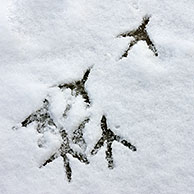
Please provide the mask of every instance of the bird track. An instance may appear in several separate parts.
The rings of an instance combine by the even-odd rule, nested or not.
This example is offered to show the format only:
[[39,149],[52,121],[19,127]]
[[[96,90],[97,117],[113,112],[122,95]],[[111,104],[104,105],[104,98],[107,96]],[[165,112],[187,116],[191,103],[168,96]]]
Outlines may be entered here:
[[[87,147],[87,143],[83,137],[83,131],[87,123],[90,122],[90,118],[86,117],[77,127],[77,128],[73,130],[72,136],[70,139],[67,132],[63,126],[59,126],[55,123],[49,108],[50,104],[49,99],[44,99],[43,104],[38,110],[34,112],[24,119],[21,123],[21,127],[26,127],[30,124],[34,122],[36,123],[35,127],[38,133],[44,134],[48,130],[54,131],[58,131],[62,140],[60,145],[55,152],[51,154],[48,158],[44,159],[44,162],[40,165],[40,169],[41,168],[54,161],[57,157],[62,157],[65,171],[68,182],[71,182],[72,178],[72,171],[68,154],[72,155],[73,157],[77,159],[82,163],[89,164],[89,160],[85,152]],[[108,163],[108,169],[114,169],[114,163],[112,151],[112,142],[116,141],[122,144],[126,147],[133,151],[137,151],[136,147],[122,137],[115,134],[112,130],[108,128],[107,123],[107,118],[103,114],[100,122],[101,124],[102,135],[93,148],[90,152],[92,156],[96,154],[100,149],[106,143],[105,157]],[[137,29],[119,34],[117,37],[133,37],[133,40],[130,42],[128,47],[121,57],[120,59],[127,57],[130,50],[138,41],[145,41],[149,49],[153,52],[155,56],[159,56],[156,48],[149,36],[146,29],[148,23],[151,17],[145,16],[141,24]],[[90,108],[91,102],[88,93],[85,87],[85,85],[89,77],[90,71],[91,73],[91,68],[88,68],[81,79],[70,83],[66,83],[60,84],[57,87],[61,89],[61,93],[66,89],[71,89],[71,95],[77,97],[79,94],[83,99],[86,104],[86,108]],[[72,104],[67,104],[62,116],[65,120],[68,116],[68,111],[70,111],[72,107]],[[72,148],[72,144],[78,145],[81,149],[81,151],[77,151]],[[14,129],[17,127],[13,127]]]
[[141,24],[137,29],[130,31],[125,32],[118,35],[117,37],[133,37],[133,40],[129,43],[128,47],[120,58],[121,59],[128,56],[128,52],[130,51],[132,47],[140,41],[145,41],[149,49],[153,52],[155,56],[158,56],[158,53],[156,48],[154,44],[151,40],[147,32],[146,28],[148,23],[149,23],[151,17],[145,16]]
[[[71,155],[82,163],[89,164],[89,161],[85,153],[87,147],[87,143],[83,137],[83,130],[88,122],[90,121],[90,117],[86,117],[77,127],[74,131],[71,138],[68,137],[68,134],[64,128],[64,127],[59,126],[55,123],[50,110],[50,103],[48,99],[43,99],[43,105],[39,109],[31,114],[25,119],[21,123],[21,127],[26,127],[30,124],[34,122],[36,123],[35,127],[38,133],[44,134],[45,132],[49,130],[54,132],[58,131],[62,140],[59,148],[48,158],[40,165],[40,169],[41,168],[54,161],[56,158],[61,157],[63,158],[64,167],[66,175],[68,182],[71,182],[72,178],[72,171],[67,153]],[[136,151],[136,147],[121,137],[117,135],[111,130],[107,127],[107,120],[104,114],[101,120],[102,137],[96,144],[91,152],[91,155],[95,155],[98,151],[104,144],[106,141],[106,159],[108,163],[108,168],[113,170],[114,166],[112,152],[112,145],[113,141],[119,142],[133,151]],[[71,89],[73,93],[71,94],[76,96],[81,95],[87,105],[87,109],[90,105],[90,100],[87,92],[85,88],[85,84],[88,79],[91,69],[88,69],[84,74],[82,79],[71,83],[66,84],[61,84],[58,86],[62,92],[66,89]],[[68,118],[67,113],[71,110],[72,106],[71,104],[67,104],[63,114],[63,119]],[[76,144],[82,149],[79,152],[74,150],[71,146],[71,144]],[[40,144],[39,147],[43,147]]]

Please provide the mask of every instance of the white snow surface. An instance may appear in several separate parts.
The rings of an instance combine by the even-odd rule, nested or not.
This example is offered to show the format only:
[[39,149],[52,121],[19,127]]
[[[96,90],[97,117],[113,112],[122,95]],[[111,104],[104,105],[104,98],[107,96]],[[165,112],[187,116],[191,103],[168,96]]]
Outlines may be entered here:
[[[0,7],[0,149],[0,194],[130,194],[194,194],[194,189],[194,28],[194,0],[90,0],[0,0]],[[62,122],[61,116],[67,104],[72,103],[73,107],[63,122],[69,134],[84,118],[90,116],[91,120],[84,129],[83,135],[87,145],[86,154],[91,164],[86,165],[69,155],[70,163],[72,170],[72,181],[68,183],[64,170],[62,157],[58,158],[43,168],[39,168],[41,162],[56,150],[60,144],[61,140],[57,133],[46,132],[43,138],[35,129],[34,124],[12,131],[12,127],[18,125],[29,115],[41,107],[43,101],[48,96],[52,103],[51,108],[54,120],[58,123]],[[100,122],[102,115],[106,115],[108,127],[117,134],[123,137],[137,147],[137,151],[133,152],[118,142],[113,142],[113,155],[115,166],[113,170],[108,169],[105,157],[106,146],[102,147],[96,155],[91,156],[90,152],[100,137],[101,133]],[[129,44],[131,38],[116,38],[120,33],[137,28],[145,15],[150,15],[150,20],[147,26],[147,30],[159,53],[158,57],[154,56],[144,41],[140,41],[130,50],[127,58],[119,59]],[[91,105],[88,109],[80,96],[72,96],[69,89],[62,93],[56,86],[63,83],[67,83],[81,79],[85,71],[92,66],[86,85],[86,89],[91,101]],[[47,143],[42,148],[38,147],[38,142],[42,139]]]

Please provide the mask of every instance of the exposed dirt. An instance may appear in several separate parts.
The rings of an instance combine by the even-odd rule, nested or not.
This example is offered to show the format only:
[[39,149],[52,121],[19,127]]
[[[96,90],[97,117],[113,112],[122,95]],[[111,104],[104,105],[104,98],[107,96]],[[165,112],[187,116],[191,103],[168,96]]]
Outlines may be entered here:
[[129,43],[129,45],[127,49],[121,57],[120,59],[124,58],[122,57],[127,57],[128,55],[129,50],[136,44],[137,44],[138,41],[145,41],[148,46],[149,49],[153,52],[155,56],[158,56],[158,53],[156,48],[154,44],[151,40],[147,32],[146,27],[149,22],[150,18],[151,17],[145,16],[143,19],[142,23],[137,29],[130,31],[128,31],[124,33],[119,34],[117,37],[132,37],[135,39],[133,40]]
[[88,69],[85,73],[82,79],[71,83],[60,84],[58,87],[61,89],[66,89],[68,88],[72,90],[72,94],[75,94],[75,96],[81,95],[86,103],[87,103],[88,107],[90,104],[90,100],[87,92],[85,88],[85,84],[87,80],[91,69]]
[[106,118],[103,114],[101,121],[102,136],[96,144],[94,148],[91,152],[92,155],[95,155],[98,151],[104,144],[105,140],[107,145],[106,155],[106,159],[108,163],[108,168],[113,169],[114,167],[112,152],[112,145],[113,141],[116,141],[121,143],[125,146],[132,150],[132,151],[136,151],[137,150],[135,146],[128,142],[124,139],[119,136],[114,134],[107,126]]

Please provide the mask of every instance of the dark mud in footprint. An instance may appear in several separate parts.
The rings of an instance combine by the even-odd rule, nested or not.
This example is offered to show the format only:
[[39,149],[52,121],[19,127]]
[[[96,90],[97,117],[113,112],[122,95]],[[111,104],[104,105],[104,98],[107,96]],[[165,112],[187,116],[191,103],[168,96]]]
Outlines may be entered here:
[[85,152],[87,145],[83,137],[83,130],[85,127],[86,123],[88,123],[90,119],[88,118],[86,118],[78,127],[73,133],[73,135],[72,142],[80,146],[80,148],[82,148]]
[[60,132],[61,137],[63,142],[62,143],[59,149],[44,162],[40,167],[40,168],[47,165],[48,163],[52,162],[57,158],[61,156],[63,158],[64,166],[67,178],[67,179],[70,183],[71,180],[72,172],[71,168],[67,154],[71,154],[73,157],[77,159],[81,162],[87,164],[89,164],[89,162],[85,154],[75,151],[70,147],[69,143],[69,139],[67,134],[65,130],[63,129],[61,129]]
[[67,104],[65,111],[64,109],[63,117],[66,118],[67,116],[67,114],[70,110],[72,106],[73,105]]
[[121,143],[125,146],[129,148],[130,150],[135,151],[136,151],[136,147],[119,136],[114,134],[107,126],[107,123],[106,118],[103,114],[101,121],[102,136],[96,144],[94,148],[91,152],[92,155],[95,155],[104,144],[105,140],[107,145],[106,154],[106,159],[108,163],[108,168],[113,169],[114,167],[112,152],[112,145],[113,141],[116,141]]
[[[73,150],[70,146],[70,142],[67,134],[65,130],[60,128],[59,132],[61,136],[62,140],[62,143],[59,149],[46,160],[40,167],[44,166],[51,162],[60,156],[63,158],[66,175],[69,182],[71,181],[72,170],[69,161],[69,157],[68,159],[67,154],[71,154],[74,158],[76,158],[81,162],[86,164],[90,164],[85,154]],[[30,115],[22,122],[21,121],[22,127],[27,127],[30,123],[35,122],[37,122],[37,126],[36,129],[39,133],[43,133],[45,132],[45,128],[51,128],[56,130],[57,132],[57,126],[54,122],[49,111],[49,102],[46,98],[43,102],[43,106],[39,109]],[[89,120],[88,118],[83,121],[73,133],[72,142],[76,144],[76,143],[81,147],[85,149],[86,147],[86,143],[83,137],[83,133],[82,131],[85,126],[86,123],[90,121]],[[64,113],[68,112],[70,110],[71,106],[67,106]],[[42,148],[42,145],[38,146]]]
[[35,122],[37,122],[37,126],[36,128],[37,132],[42,133],[43,133],[45,128],[54,128],[52,127],[56,128],[56,126],[49,112],[49,102],[46,98],[43,102],[43,106],[41,108],[30,115],[23,121],[21,123],[22,127],[27,127],[30,123]]
[[128,55],[129,50],[139,41],[145,41],[147,44],[149,48],[153,52],[155,56],[158,56],[158,54],[157,50],[155,46],[149,37],[149,36],[146,29],[147,24],[149,23],[150,17],[146,16],[145,18],[144,16],[142,23],[137,29],[123,33],[122,33],[116,37],[132,37],[135,39],[131,41],[127,49],[124,53],[120,58],[121,60],[123,57],[127,57]]
[[91,68],[87,70],[84,75],[82,79],[71,83],[64,84],[60,84],[58,87],[61,89],[66,89],[68,88],[72,90],[72,92],[75,92],[75,96],[81,95],[86,103],[87,103],[88,107],[90,104],[90,100],[87,92],[85,88],[85,84],[88,78]]

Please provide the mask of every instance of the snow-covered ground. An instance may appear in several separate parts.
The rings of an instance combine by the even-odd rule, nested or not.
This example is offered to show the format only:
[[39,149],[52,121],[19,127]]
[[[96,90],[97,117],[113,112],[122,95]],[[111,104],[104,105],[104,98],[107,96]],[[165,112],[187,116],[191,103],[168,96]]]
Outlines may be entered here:
[[[0,0],[0,152],[0,194],[130,194],[194,194],[194,189],[194,24],[194,0],[188,0],[86,0]],[[117,135],[122,137],[136,147],[137,151],[133,152],[119,142],[114,141],[112,145],[114,168],[109,170],[106,158],[106,142],[94,156],[92,151],[102,134],[102,115],[106,116],[108,128]],[[82,153],[87,157],[89,164],[84,164],[70,154],[66,153],[72,172],[70,183],[65,172],[63,159],[60,155],[53,161],[40,168],[47,159],[58,150],[63,142],[60,132],[61,127],[66,130],[72,149]],[[44,98],[49,101],[48,113],[57,126],[46,127],[40,134],[36,129],[37,121],[22,127],[22,122],[30,115],[43,107]],[[127,57],[121,57],[135,37],[118,37],[120,34],[138,29],[145,17],[149,17],[149,22],[146,26],[146,32],[157,50],[158,56],[154,54],[145,41],[138,41],[129,51]],[[85,102],[83,96],[68,88],[60,89],[58,85],[73,83],[82,79],[88,68],[90,72],[84,85],[85,90],[90,100],[90,106]],[[82,129],[85,148],[72,141],[75,128],[86,118],[90,118]]]

